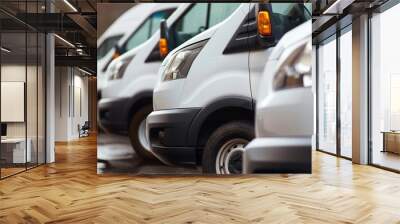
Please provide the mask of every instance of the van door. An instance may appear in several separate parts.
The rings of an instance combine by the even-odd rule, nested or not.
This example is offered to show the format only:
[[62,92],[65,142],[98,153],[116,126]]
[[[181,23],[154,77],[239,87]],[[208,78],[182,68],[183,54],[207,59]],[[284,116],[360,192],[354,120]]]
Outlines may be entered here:
[[[260,41],[253,41],[254,46],[253,46],[249,56],[250,71],[251,89],[253,99],[256,99],[258,92],[258,88],[263,88],[262,84],[259,85],[261,76],[264,72],[264,68],[274,47],[279,41],[283,35],[292,29],[302,24],[311,18],[311,3],[265,3],[270,10],[271,18],[272,33],[273,39],[265,41],[273,41],[270,43],[260,43]],[[255,17],[258,12],[255,12]]]

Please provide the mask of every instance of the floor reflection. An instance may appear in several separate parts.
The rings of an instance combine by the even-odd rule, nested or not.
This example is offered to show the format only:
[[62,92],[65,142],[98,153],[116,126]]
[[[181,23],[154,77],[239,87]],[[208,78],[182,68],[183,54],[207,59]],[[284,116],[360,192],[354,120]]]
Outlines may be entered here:
[[99,134],[97,140],[98,145],[97,150],[98,159],[97,166],[97,171],[99,174],[112,173],[122,173],[130,175],[160,174],[200,174],[202,170],[198,167],[189,167],[167,166],[158,161],[146,161],[139,158],[135,153],[131,146],[128,138],[123,136],[107,134]]

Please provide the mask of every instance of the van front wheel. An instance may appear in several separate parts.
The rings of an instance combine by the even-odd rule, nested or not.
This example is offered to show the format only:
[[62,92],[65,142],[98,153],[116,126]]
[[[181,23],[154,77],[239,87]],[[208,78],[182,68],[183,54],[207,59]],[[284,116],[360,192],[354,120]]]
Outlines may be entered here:
[[147,138],[146,137],[146,127],[145,122],[147,117],[152,111],[152,105],[146,105],[136,112],[131,120],[129,128],[129,136],[131,144],[136,153],[140,158],[145,159],[154,159],[154,156],[149,152],[149,148],[150,146]]
[[221,126],[214,131],[209,138],[204,148],[202,161],[203,173],[224,174],[242,174],[242,157],[240,151],[243,151],[244,147],[254,138],[254,127],[248,121],[234,121]]

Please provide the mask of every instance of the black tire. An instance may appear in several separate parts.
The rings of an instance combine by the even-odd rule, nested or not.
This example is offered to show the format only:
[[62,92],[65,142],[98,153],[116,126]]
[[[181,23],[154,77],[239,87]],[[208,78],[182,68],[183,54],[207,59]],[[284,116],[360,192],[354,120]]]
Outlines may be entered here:
[[250,122],[246,121],[235,121],[223,125],[216,129],[211,135],[206,143],[203,153],[202,159],[202,163],[203,173],[213,174],[217,174],[216,165],[216,161],[217,155],[222,146],[232,140],[237,139],[241,139],[245,140],[249,143],[254,137],[254,126]]
[[151,153],[147,151],[143,145],[141,143],[139,139],[139,127],[142,121],[146,119],[148,115],[152,112],[152,105],[145,105],[145,106],[138,110],[134,115],[130,122],[128,134],[130,139],[131,144],[136,153],[140,158],[150,160],[154,159],[154,157]]

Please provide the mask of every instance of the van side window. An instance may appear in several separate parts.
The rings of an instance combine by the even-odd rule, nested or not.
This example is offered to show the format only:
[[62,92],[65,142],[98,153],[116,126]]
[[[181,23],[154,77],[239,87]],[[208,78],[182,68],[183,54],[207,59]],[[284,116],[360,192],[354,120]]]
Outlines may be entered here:
[[305,4],[291,3],[272,3],[272,13],[273,29],[276,41],[278,40],[287,32],[310,19],[311,19],[311,15],[307,8]]
[[151,19],[147,19],[134,34],[134,35],[131,36],[126,43],[125,48],[124,50],[127,51],[137,46],[141,43],[143,43],[147,38],[148,40],[148,36],[151,24]]
[[207,26],[211,27],[221,22],[231,15],[238,7],[241,4],[239,3],[213,3],[211,4],[210,4],[209,23],[209,25]]
[[171,38],[173,39],[174,45],[173,47],[179,46],[186,41],[200,33],[206,29],[207,21],[207,17],[208,3],[195,3],[186,13],[186,14],[177,21],[170,30],[173,32]]
[[104,57],[115,45],[123,35],[117,35],[109,37],[105,40],[104,40],[102,44],[98,47],[97,52],[97,59],[100,59]]
[[173,13],[174,9],[168,9],[170,10],[159,11],[154,13],[149,17],[140,26],[129,38],[125,43],[123,48],[125,52],[130,50],[144,42],[152,36],[159,28],[161,19],[166,19]]

